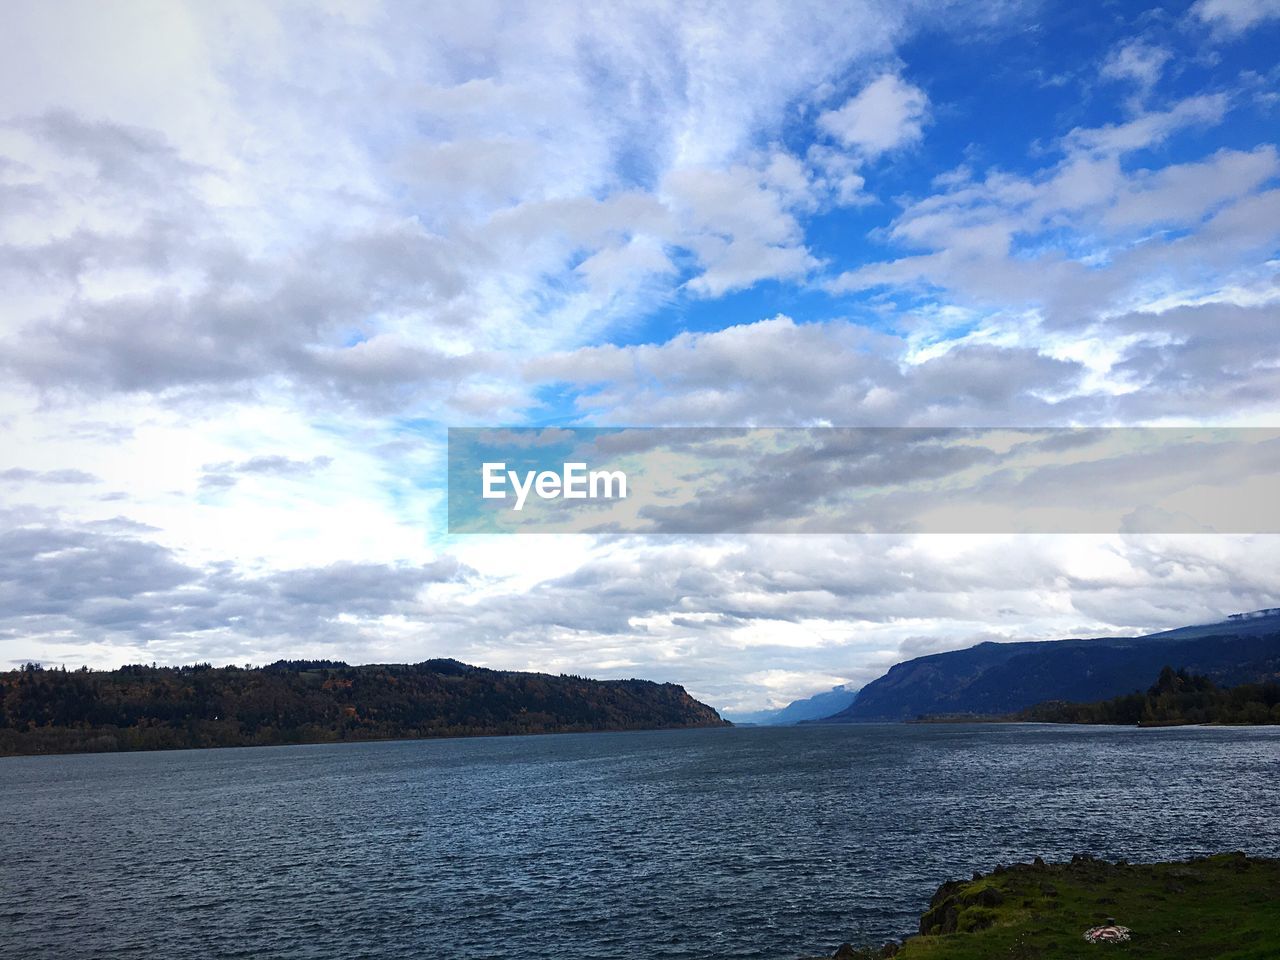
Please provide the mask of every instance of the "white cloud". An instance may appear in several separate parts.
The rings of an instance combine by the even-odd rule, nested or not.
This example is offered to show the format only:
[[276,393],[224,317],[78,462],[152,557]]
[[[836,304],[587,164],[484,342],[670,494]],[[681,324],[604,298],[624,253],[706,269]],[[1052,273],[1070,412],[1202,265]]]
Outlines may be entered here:
[[1104,215],[1104,223],[1115,228],[1143,228],[1158,224],[1181,226],[1197,223],[1208,213],[1256,190],[1280,172],[1280,159],[1274,146],[1265,144],[1249,152],[1222,150],[1201,162],[1171,165],[1155,171],[1138,171],[1124,181]]
[[1197,0],[1190,12],[1200,20],[1211,26],[1216,33],[1226,38],[1242,34],[1257,24],[1280,16],[1280,0]]
[[663,181],[661,190],[682,225],[674,242],[693,251],[704,270],[689,282],[689,288],[699,294],[717,296],[767,278],[788,279],[803,275],[818,264],[803,244],[803,233],[792,210],[811,202],[807,175],[792,158],[777,154],[762,171],[741,164],[727,169],[685,167],[672,171]]
[[818,118],[819,125],[843,144],[872,159],[897,148],[916,142],[922,137],[929,101],[925,92],[894,74],[884,74],[870,83],[838,109],[825,112]]
[[1103,78],[1131,82],[1136,88],[1136,92],[1130,103],[1134,109],[1139,109],[1160,79],[1166,65],[1173,56],[1172,52],[1165,48],[1152,45],[1141,40],[1132,40],[1115,49],[1102,64],[1100,74]]
[[702,334],[682,333],[661,344],[590,347],[537,359],[525,365],[526,376],[539,381],[565,382],[591,389],[579,401],[595,422],[664,425],[886,425],[951,423],[1032,422],[1072,415],[1056,410],[1040,394],[1071,391],[1082,370],[1075,364],[1040,355],[1035,349],[1017,346],[1005,349],[983,344],[966,345],[924,362],[906,364],[907,340],[842,321],[800,324],[783,315]]
[[1127,122],[1095,128],[1077,128],[1067,135],[1065,142],[1070,149],[1122,154],[1159,145],[1176,133],[1189,127],[1203,125],[1210,126],[1219,123],[1227,113],[1229,98],[1221,93],[1192,96],[1180,101],[1168,110],[1147,112]]
[[[1123,362],[1144,340],[1154,347],[1169,339],[1154,304],[1215,302],[1214,292],[1256,282],[1266,286],[1272,273],[1264,265],[1280,235],[1272,217],[1273,191],[1266,188],[1280,172],[1275,146],[1262,145],[1250,151],[1223,150],[1190,162],[1134,168],[1122,162],[1123,155],[1164,142],[1185,126],[1222,121],[1229,100],[1224,94],[1186,98],[1167,109],[1147,112],[1119,125],[1072,131],[1061,140],[1062,160],[1028,177],[992,170],[983,178],[950,178],[937,193],[909,203],[886,234],[902,247],[922,251],[848,271],[830,282],[835,291],[912,288],[919,297],[989,316],[983,337],[997,336],[1004,346],[1025,345],[1062,357],[1067,347],[1100,363],[1084,382],[1090,391],[1125,398],[1100,410],[1141,409],[1135,393],[1143,384]],[[1177,417],[1179,401],[1193,404],[1182,413],[1201,417],[1215,403],[1224,415],[1247,417],[1274,407],[1266,397],[1269,364],[1275,360],[1273,342],[1254,342],[1252,362],[1232,372],[1251,386],[1228,389],[1228,380],[1196,365],[1201,398],[1179,390],[1180,401],[1147,395],[1147,411],[1163,404]],[[1109,318],[1132,311],[1149,318],[1147,329],[1116,331]],[[1191,352],[1162,348],[1165,362],[1192,364]],[[1091,405],[1065,407],[1078,417]],[[1245,409],[1237,405],[1245,395],[1256,398]]]

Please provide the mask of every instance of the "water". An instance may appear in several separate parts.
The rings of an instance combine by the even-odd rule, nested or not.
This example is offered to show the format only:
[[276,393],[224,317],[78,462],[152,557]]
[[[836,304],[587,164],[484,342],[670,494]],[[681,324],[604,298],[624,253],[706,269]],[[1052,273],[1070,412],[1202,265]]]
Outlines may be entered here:
[[856,726],[607,734],[0,759],[0,957],[27,958],[551,958],[766,958],[780,960],[910,933],[938,883],[1004,862],[1085,853],[1140,861],[1243,848],[1256,855],[1280,856],[1280,728],[1151,730],[1030,726]]

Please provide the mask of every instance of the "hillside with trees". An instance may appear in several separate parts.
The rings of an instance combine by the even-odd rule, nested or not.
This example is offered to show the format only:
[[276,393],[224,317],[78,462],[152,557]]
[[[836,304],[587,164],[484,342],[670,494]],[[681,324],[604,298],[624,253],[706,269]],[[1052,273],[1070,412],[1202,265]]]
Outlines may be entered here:
[[1165,666],[1155,684],[1146,691],[1090,703],[1046,702],[1021,712],[1015,719],[1036,722],[1157,726],[1195,724],[1280,724],[1280,683],[1272,682],[1244,684],[1225,688],[1217,686],[1210,678]]
[[1280,615],[1268,609],[1210,624],[1190,626],[1144,636],[981,643],[976,646],[918,657],[895,665],[884,675],[863,687],[851,705],[822,722],[904,721],[922,717],[1007,716],[1049,701],[1090,703],[1123,696],[1145,688],[1166,664],[1211,678],[1219,686],[1264,683],[1280,676]]
[[0,755],[315,743],[385,739],[675,728],[725,725],[717,713],[676,685],[631,679],[602,681],[578,677],[489,670],[450,660],[432,660],[421,663],[354,666],[332,661],[279,661],[266,667],[158,666],[132,665],[109,671],[43,669],[35,663],[0,675]]

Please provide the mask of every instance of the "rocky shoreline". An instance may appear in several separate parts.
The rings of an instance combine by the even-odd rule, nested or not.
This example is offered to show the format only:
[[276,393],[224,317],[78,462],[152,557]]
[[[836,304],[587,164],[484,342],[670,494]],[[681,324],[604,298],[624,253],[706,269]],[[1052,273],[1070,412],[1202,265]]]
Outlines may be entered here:
[[1114,863],[1079,854],[1068,863],[1051,864],[1038,857],[1033,862],[998,866],[988,874],[974,873],[969,881],[946,881],[934,894],[914,936],[877,946],[840,945],[829,957],[806,960],[976,960],[1005,957],[1027,960],[1064,960],[1097,956],[1099,951],[1118,950],[1126,956],[1168,960],[1263,960],[1280,956],[1280,860],[1253,857],[1237,852],[1173,862],[1145,864]]

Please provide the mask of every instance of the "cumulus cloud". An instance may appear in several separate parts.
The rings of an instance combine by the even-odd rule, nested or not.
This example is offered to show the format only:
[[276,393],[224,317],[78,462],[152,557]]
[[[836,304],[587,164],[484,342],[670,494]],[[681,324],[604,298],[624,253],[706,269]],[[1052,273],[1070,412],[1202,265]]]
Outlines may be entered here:
[[839,108],[824,112],[819,118],[819,126],[843,144],[872,159],[892,150],[918,141],[923,135],[929,101],[924,91],[894,74],[884,74],[871,82]]
[[688,288],[704,296],[716,296],[748,286],[763,278],[795,279],[819,264],[803,244],[803,232],[792,210],[811,203],[808,173],[791,157],[779,153],[760,171],[740,165],[729,169],[686,168],[672,172],[663,183],[663,192],[669,197],[685,227],[678,243],[692,251],[705,270],[689,281]]

